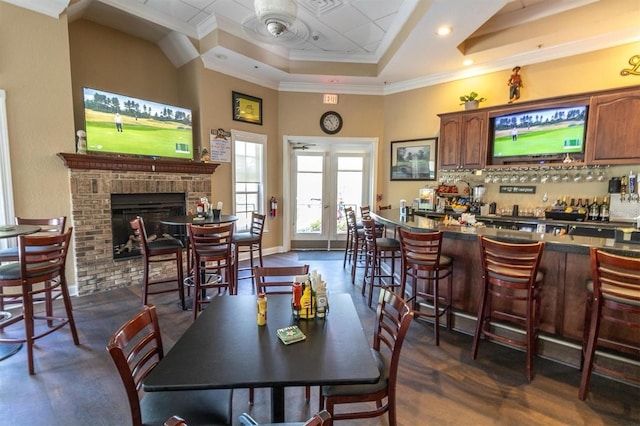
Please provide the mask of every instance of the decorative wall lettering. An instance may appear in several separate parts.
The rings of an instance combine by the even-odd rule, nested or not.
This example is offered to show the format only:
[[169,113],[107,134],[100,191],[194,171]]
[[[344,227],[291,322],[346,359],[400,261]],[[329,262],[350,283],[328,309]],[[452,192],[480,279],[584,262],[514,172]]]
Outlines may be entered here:
[[640,55],[633,55],[629,60],[629,64],[633,67],[629,69],[622,69],[619,73],[623,76],[633,75],[640,76]]

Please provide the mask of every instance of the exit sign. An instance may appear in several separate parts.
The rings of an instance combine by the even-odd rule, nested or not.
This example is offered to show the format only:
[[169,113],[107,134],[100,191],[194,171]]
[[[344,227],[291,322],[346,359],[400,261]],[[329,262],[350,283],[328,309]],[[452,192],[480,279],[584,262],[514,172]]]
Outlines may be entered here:
[[338,102],[338,95],[336,94],[324,94],[323,97],[323,104],[337,104]]

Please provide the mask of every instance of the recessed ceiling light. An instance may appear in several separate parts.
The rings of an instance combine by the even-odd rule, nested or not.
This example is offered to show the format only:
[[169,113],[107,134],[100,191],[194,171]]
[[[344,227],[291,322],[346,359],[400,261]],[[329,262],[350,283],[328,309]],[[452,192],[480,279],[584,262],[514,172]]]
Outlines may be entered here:
[[445,25],[441,26],[437,29],[437,34],[441,36],[447,35],[451,33],[452,31],[452,27]]
[[472,65],[475,62],[471,59],[467,59],[463,61],[463,65],[466,66]]
[[229,58],[224,54],[219,53],[215,55],[215,57],[221,60],[226,60]]

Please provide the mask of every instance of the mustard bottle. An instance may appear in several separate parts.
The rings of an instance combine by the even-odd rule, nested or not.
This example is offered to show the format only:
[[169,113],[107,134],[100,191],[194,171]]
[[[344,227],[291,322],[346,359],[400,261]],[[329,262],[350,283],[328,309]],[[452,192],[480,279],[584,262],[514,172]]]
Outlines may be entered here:
[[259,293],[257,301],[257,324],[260,326],[266,325],[267,321],[267,299],[265,293]]

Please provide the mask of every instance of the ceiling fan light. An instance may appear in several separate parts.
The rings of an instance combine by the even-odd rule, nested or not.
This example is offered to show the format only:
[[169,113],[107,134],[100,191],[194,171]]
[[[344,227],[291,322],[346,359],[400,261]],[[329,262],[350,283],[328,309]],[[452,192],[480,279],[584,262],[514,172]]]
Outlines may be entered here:
[[277,37],[285,31],[293,24],[296,19],[297,11],[297,4],[295,0],[254,0],[254,7],[258,20],[264,24],[269,32]]

